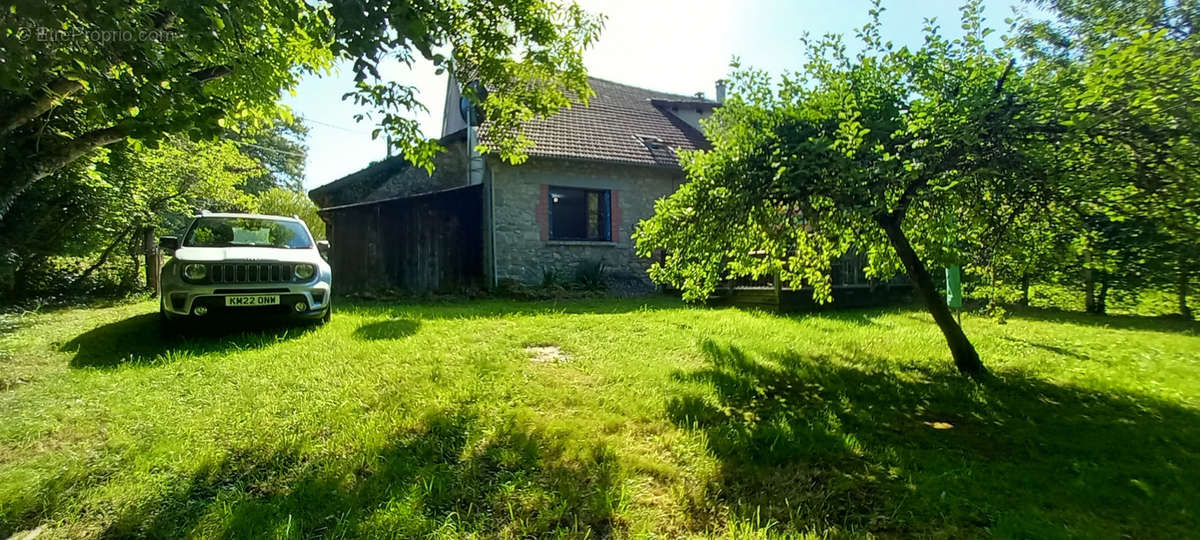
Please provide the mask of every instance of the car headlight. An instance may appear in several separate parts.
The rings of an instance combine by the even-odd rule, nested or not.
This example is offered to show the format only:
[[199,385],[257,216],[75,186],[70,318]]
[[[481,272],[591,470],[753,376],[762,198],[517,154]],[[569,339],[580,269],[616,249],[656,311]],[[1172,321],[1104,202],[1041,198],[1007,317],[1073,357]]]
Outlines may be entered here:
[[307,281],[313,277],[316,269],[314,265],[310,264],[299,264],[295,266],[294,273],[297,278],[303,281]]
[[203,264],[192,263],[183,265],[182,274],[185,279],[196,281],[203,280],[207,275],[207,266]]

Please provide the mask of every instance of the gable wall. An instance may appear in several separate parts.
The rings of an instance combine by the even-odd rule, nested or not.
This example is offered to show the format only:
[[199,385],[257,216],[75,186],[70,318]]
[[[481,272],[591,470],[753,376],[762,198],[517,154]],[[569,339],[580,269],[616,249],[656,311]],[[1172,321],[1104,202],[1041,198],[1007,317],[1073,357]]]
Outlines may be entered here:
[[465,140],[444,141],[446,151],[438,153],[433,159],[435,166],[432,176],[422,168],[412,166],[401,156],[393,157],[382,163],[374,163],[366,169],[339,181],[333,188],[318,188],[310,192],[310,196],[319,207],[323,208],[406,196],[443,190],[467,185],[467,153]]
[[[577,266],[586,260],[603,260],[610,269],[611,280],[618,287],[652,290],[646,271],[651,261],[636,257],[631,236],[638,222],[652,216],[654,201],[672,193],[684,179],[680,170],[546,159],[532,159],[515,167],[489,159],[490,180],[494,199],[495,225],[496,276],[500,279],[510,278],[532,284],[541,283],[545,269],[553,269],[563,279],[572,280]],[[611,212],[612,242],[585,242],[553,241],[548,238],[548,186],[612,190],[612,207]]]
[[443,190],[468,185],[466,142],[456,141],[445,145],[446,151],[437,154],[433,159],[435,167],[432,176],[422,168],[410,165],[388,179],[364,198],[361,200],[378,200]]
[[680,106],[663,108],[669,114],[671,114],[690,126],[700,133],[704,133],[704,129],[700,122],[701,119],[706,119],[712,116],[712,109],[702,110]]

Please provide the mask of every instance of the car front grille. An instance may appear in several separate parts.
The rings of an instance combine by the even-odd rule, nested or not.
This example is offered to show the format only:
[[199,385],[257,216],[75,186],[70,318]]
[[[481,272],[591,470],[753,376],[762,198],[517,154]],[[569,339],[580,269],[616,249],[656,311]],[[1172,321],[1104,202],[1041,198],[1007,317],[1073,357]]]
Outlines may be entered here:
[[294,281],[294,265],[287,263],[216,263],[210,265],[208,275],[211,283],[277,283]]

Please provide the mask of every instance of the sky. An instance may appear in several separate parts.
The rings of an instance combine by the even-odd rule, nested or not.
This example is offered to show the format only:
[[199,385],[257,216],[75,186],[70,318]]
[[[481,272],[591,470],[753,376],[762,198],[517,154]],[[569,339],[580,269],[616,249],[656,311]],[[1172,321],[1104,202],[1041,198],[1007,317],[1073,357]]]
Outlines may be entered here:
[[[733,1],[693,0],[577,0],[586,10],[606,14],[605,26],[598,43],[584,54],[589,75],[621,83],[686,95],[702,92],[713,98],[715,81],[727,75],[732,57],[738,57],[743,64],[776,74],[801,67],[799,38],[805,31],[811,34],[842,33],[852,42],[854,30],[868,21],[869,0],[755,0]],[[368,111],[340,98],[353,87],[351,71],[343,65],[330,76],[305,78],[294,95],[284,100],[309,126],[305,188],[310,189],[347,175],[387,156],[384,140],[371,140],[371,122],[355,123],[354,114]],[[958,0],[884,0],[883,37],[898,45],[920,45],[924,18],[935,17],[945,36],[960,36]],[[430,112],[414,114],[426,136],[439,137],[447,81],[425,62],[410,68],[394,63],[385,68],[383,76],[415,86]],[[1007,29],[1006,20],[1020,0],[985,0],[985,24],[997,30],[997,37]]]

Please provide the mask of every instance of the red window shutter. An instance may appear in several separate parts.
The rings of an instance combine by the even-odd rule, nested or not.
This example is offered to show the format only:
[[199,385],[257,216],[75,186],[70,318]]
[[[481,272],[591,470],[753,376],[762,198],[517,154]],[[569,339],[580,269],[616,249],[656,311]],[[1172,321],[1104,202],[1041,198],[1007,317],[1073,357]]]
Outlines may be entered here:
[[615,242],[620,242],[619,234],[622,217],[618,197],[618,190],[610,190],[610,222],[611,230],[610,241]]
[[539,225],[540,233],[540,239],[546,242],[549,238],[549,185],[544,184],[540,186],[539,194],[540,193],[539,199],[535,207],[535,211],[536,219]]

